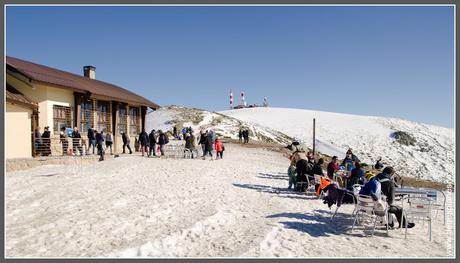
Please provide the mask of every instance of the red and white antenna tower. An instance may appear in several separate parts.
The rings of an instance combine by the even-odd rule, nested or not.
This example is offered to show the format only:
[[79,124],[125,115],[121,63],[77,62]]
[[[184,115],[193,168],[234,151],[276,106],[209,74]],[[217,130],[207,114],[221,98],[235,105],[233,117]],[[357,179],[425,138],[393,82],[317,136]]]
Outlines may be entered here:
[[234,109],[233,108],[233,98],[232,89],[230,92],[230,110]]

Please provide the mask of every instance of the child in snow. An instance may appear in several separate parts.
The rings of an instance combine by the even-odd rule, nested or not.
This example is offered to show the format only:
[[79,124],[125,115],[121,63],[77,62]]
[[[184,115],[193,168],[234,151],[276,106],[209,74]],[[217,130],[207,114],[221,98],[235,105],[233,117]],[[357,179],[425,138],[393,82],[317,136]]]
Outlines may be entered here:
[[295,188],[296,182],[296,161],[292,158],[290,165],[288,169],[289,183],[288,189],[290,190],[292,187],[293,185]]
[[219,156],[221,158],[219,159],[223,159],[223,155],[224,147],[219,137],[217,137],[215,141],[216,158],[216,160]]

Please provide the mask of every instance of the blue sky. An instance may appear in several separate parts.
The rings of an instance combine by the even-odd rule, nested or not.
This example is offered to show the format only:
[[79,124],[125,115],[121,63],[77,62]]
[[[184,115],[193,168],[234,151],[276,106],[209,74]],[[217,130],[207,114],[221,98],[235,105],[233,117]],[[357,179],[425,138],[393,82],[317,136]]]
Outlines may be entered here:
[[116,84],[142,95],[161,105],[175,104],[218,111],[228,109],[229,90],[233,90],[235,103],[239,102],[239,92],[244,90],[248,103],[262,104],[264,95],[268,97],[270,106],[300,108],[365,115],[390,116],[449,127],[454,127],[454,6],[401,6],[397,7],[315,6],[218,7],[214,6],[170,7],[149,6],[135,7],[57,7],[43,6],[27,7],[7,6],[6,31],[7,55],[81,74],[83,65],[95,65],[97,79]]

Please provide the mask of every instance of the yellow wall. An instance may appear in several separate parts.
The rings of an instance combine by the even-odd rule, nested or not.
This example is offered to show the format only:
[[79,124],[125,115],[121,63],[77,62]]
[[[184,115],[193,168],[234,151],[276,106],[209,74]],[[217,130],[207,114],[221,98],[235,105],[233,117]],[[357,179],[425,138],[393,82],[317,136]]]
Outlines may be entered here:
[[28,158],[32,157],[32,150],[31,127],[31,118],[32,110],[14,104],[6,103],[5,126],[5,153],[6,159],[15,158]]
[[74,107],[74,98],[73,91],[71,90],[57,88],[45,85],[33,84],[31,86],[18,79],[11,75],[7,74],[7,82],[17,89],[26,96],[35,101],[39,103],[39,122],[40,130],[42,133],[45,126],[49,126],[52,135],[54,134],[53,130],[53,105],[57,105],[70,107]]
[[[39,118],[40,127],[42,128],[49,125],[52,136],[54,134],[53,111],[53,105],[57,105],[69,107],[74,107],[74,98],[73,91],[64,89],[57,88],[41,85],[36,85],[38,89],[42,90],[46,90],[47,99],[44,104],[43,108],[38,110],[40,111]],[[43,120],[41,115],[43,109]],[[56,135],[60,133],[58,132]]]

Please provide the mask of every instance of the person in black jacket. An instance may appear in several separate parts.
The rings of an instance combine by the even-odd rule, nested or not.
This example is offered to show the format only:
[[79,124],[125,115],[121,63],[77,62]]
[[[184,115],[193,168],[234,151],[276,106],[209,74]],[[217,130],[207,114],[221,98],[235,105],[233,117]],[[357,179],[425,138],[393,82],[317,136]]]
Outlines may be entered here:
[[149,152],[148,157],[153,156],[151,155],[156,156],[156,139],[157,139],[155,134],[155,130],[153,128],[151,132],[149,135]]
[[141,133],[139,135],[139,142],[141,146],[142,156],[144,156],[144,152],[146,153],[150,152],[148,150],[149,140],[149,136],[146,132],[144,128]]
[[244,139],[244,143],[249,143],[249,131],[250,130],[246,129],[244,131],[243,129],[243,134],[242,134]]
[[83,155],[82,147],[80,143],[81,137],[81,136],[77,127],[74,127],[74,131],[72,133],[72,143],[74,154],[76,154],[77,148],[81,156]]
[[125,147],[127,147],[130,153],[131,155],[132,153],[132,151],[130,145],[130,140],[128,136],[127,136],[125,132],[121,132],[122,136],[123,146],[123,153],[125,153]]
[[381,156],[376,162],[375,166],[374,167],[375,169],[380,170],[382,167],[383,169],[383,164],[381,163],[382,159]]
[[87,152],[89,153],[91,146],[93,146],[92,153],[93,155],[96,147],[96,140],[95,133],[98,132],[94,130],[93,126],[92,126],[88,129],[87,133],[88,141],[89,141],[88,150]]
[[103,134],[102,130],[99,134],[96,130],[94,130],[96,142],[97,149],[100,156],[99,162],[104,160],[104,151],[103,147],[104,141]]
[[308,184],[307,175],[311,174],[312,169],[313,167],[311,163],[304,159],[301,159],[297,161],[296,166],[297,177],[296,178],[297,183],[301,182],[305,182],[307,184],[303,184],[303,185],[301,189],[295,189],[297,190],[301,190],[299,191],[305,192],[308,187]]
[[160,145],[160,151],[162,156],[164,156],[164,145],[168,143],[169,141],[169,140],[166,134],[161,130],[159,130],[158,144]]
[[350,191],[351,190],[353,189],[353,185],[358,184],[363,185],[364,183],[364,173],[365,173],[361,166],[359,162],[357,162],[355,163],[355,167],[356,168],[352,169],[350,177],[348,178],[347,187]]
[[[393,180],[393,176],[396,170],[389,166],[384,168],[383,172],[376,176],[381,185],[381,191],[387,198],[387,202],[389,206],[389,213],[395,214],[399,224],[399,227],[405,227],[405,219],[402,215],[402,208],[393,204],[395,197],[395,184]],[[415,226],[415,224],[409,221],[407,225],[409,229]]]
[[41,137],[42,137],[43,143],[43,154],[44,156],[48,156],[51,155],[51,141],[49,128],[47,125],[44,129],[44,131]]
[[205,157],[206,151],[205,152],[206,148],[206,140],[207,130],[206,132],[200,131],[200,136],[198,144],[201,145],[202,151],[202,157]]
[[353,149],[349,148],[346,153],[346,155],[351,155],[351,160],[354,162],[360,162],[360,160],[356,155],[352,153],[352,150]]

